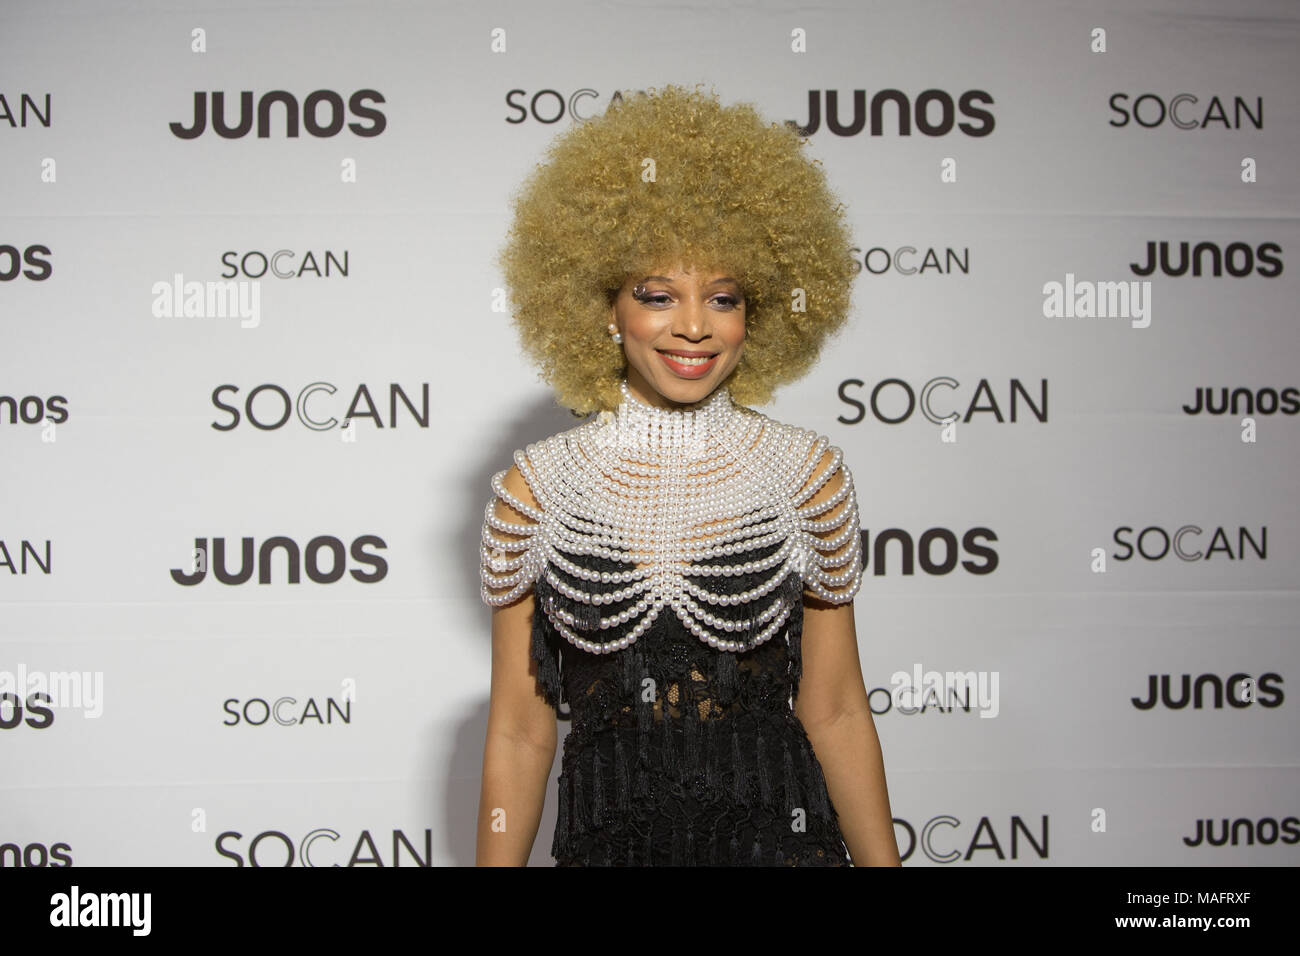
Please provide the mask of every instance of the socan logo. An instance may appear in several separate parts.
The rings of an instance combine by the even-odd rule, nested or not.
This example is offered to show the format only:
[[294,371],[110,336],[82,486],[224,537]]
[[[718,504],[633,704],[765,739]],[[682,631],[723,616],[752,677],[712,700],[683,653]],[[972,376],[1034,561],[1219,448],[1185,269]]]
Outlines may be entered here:
[[221,277],[227,279],[239,278],[260,279],[270,275],[281,279],[312,278],[349,277],[350,252],[344,249],[341,254],[327,248],[318,256],[316,251],[308,249],[301,254],[292,250],[284,249],[268,252],[254,249],[242,252],[230,250],[221,253],[220,260],[225,271],[220,272]]
[[1236,529],[1235,543],[1221,525],[1210,532],[1203,551],[1199,545],[1208,532],[1195,525],[1184,525],[1171,532],[1160,526],[1148,526],[1139,532],[1130,526],[1121,526],[1113,531],[1113,540],[1122,549],[1111,556],[1117,561],[1128,561],[1138,557],[1153,562],[1163,560],[1171,555],[1185,562],[1209,561],[1217,555],[1221,561],[1245,560],[1252,555],[1262,561],[1267,559],[1267,526],[1261,526],[1257,531],[1243,526]]
[[935,275],[970,274],[970,247],[963,247],[960,251],[950,247],[944,247],[941,261],[940,251],[931,246],[921,250],[909,245],[903,245],[891,250],[880,246],[868,248],[865,252],[859,247],[851,247],[850,252],[854,275],[864,271],[872,275],[881,275],[891,271],[903,275]]
[[1236,95],[1232,99],[1234,110],[1230,118],[1218,95],[1212,95],[1203,110],[1198,106],[1198,97],[1190,93],[1178,93],[1166,100],[1156,93],[1144,93],[1133,97],[1131,93],[1117,92],[1111,95],[1108,102],[1111,110],[1115,115],[1109,121],[1109,125],[1122,128],[1134,125],[1147,129],[1158,128],[1167,122],[1176,128],[1185,130],[1207,128],[1233,130],[1242,128],[1243,118],[1249,121],[1254,129],[1263,129],[1262,96],[1256,96],[1253,109],[1245,98]]
[[[321,395],[334,395],[339,389],[328,382],[315,382],[303,387],[293,396],[282,386],[270,383],[254,386],[239,403],[240,386],[230,384],[219,385],[212,391],[212,404],[230,417],[225,421],[213,421],[210,426],[216,431],[229,432],[239,427],[243,421],[262,431],[272,431],[282,428],[295,414],[300,424],[312,430],[323,431],[340,428],[368,418],[376,429],[397,428],[403,417],[409,417],[421,428],[428,428],[430,423],[430,401],[429,382],[421,383],[419,406],[397,382],[388,384],[387,424],[366,384],[359,384],[351,394],[341,423],[337,417],[324,410],[331,402]],[[399,404],[406,410],[399,415]]]
[[43,94],[44,100],[43,110],[33,95],[24,92],[19,95],[17,118],[5,94],[0,92],[0,123],[6,122],[10,129],[20,128],[25,129],[38,126],[45,129],[52,128],[52,94],[48,93]]
[[[964,833],[961,821],[953,815],[939,815],[923,823],[919,831],[905,819],[893,818],[896,836],[900,834],[906,839],[898,839],[901,859],[905,863],[918,849],[934,863],[968,862],[980,851],[992,854],[998,860],[1019,860],[1022,854],[1022,841],[1030,847],[1038,860],[1049,859],[1049,816],[1043,813],[1036,833],[1020,815],[1011,816],[1008,827],[999,831],[987,816],[981,817],[967,838]],[[983,856],[980,860],[990,860],[992,856]]]
[[0,571],[7,571],[14,576],[24,576],[38,571],[48,577],[52,572],[52,541],[46,538],[43,545],[43,557],[39,543],[24,539],[13,543],[13,551],[4,539],[0,539]]
[[[932,424],[941,426],[954,421],[970,423],[978,413],[983,424],[993,418],[1000,424],[1007,422],[1016,423],[1023,418],[1045,424],[1048,419],[1048,379],[1040,379],[1036,396],[1019,377],[1007,381],[1001,402],[989,381],[982,378],[963,400],[961,382],[950,376],[937,376],[925,382],[918,390],[902,378],[884,378],[871,385],[869,395],[862,394],[868,386],[864,380],[853,378],[841,381],[837,390],[838,398],[854,411],[838,415],[836,420],[845,425],[859,424],[871,418],[880,423],[895,425],[911,420],[919,408],[923,417]],[[1028,412],[1021,411],[1022,402]]]
[[323,706],[312,697],[308,697],[302,702],[291,696],[281,696],[272,701],[259,697],[244,699],[234,697],[224,700],[222,709],[226,716],[221,723],[225,726],[248,726],[259,727],[271,724],[278,726],[332,725],[337,721],[342,724],[350,724],[352,720],[352,699],[347,697],[340,701],[330,697],[325,698]]
[[388,857],[381,852],[369,830],[364,830],[354,838],[346,838],[332,828],[317,828],[309,832],[297,842],[285,832],[277,830],[263,831],[246,840],[243,833],[231,830],[221,833],[215,840],[215,851],[222,857],[233,861],[236,867],[289,867],[297,864],[305,867],[370,865],[377,866],[401,866],[404,857],[409,857],[418,867],[430,867],[432,859],[432,829],[423,830],[423,858],[415,843],[400,829],[393,829]]
[[[510,112],[505,118],[506,122],[517,125],[530,120],[550,125],[558,122],[567,115],[573,120],[582,121],[592,118],[599,111],[589,110],[582,101],[599,98],[600,94],[592,88],[582,88],[566,96],[557,90],[548,88],[531,93],[523,89],[513,89],[507,92],[505,100]],[[622,100],[622,95],[617,91],[611,99],[611,104]]]

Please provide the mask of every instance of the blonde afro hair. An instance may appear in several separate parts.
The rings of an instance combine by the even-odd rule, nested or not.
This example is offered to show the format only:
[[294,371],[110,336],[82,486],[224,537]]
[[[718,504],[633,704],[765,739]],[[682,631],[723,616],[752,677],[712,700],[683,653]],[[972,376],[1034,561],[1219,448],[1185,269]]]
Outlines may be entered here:
[[616,408],[627,359],[608,333],[611,304],[629,275],[662,267],[712,269],[737,278],[746,300],[746,339],[740,362],[724,383],[739,405],[766,405],[776,387],[800,378],[815,362],[824,340],[847,320],[853,273],[850,232],[818,161],[803,156],[804,139],[784,123],[765,123],[750,104],[721,107],[715,95],[671,85],[613,101],[604,115],[577,124],[552,142],[545,164],[539,164],[513,197],[514,221],[499,260],[523,345],[562,404],[578,414]]

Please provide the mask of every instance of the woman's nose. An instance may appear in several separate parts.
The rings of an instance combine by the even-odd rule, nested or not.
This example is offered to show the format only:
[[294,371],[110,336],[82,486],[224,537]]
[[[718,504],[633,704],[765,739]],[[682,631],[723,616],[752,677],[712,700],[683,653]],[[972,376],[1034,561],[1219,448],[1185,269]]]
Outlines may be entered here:
[[705,303],[692,297],[683,300],[676,311],[674,326],[674,331],[692,340],[703,338],[707,331],[707,317],[705,313]]

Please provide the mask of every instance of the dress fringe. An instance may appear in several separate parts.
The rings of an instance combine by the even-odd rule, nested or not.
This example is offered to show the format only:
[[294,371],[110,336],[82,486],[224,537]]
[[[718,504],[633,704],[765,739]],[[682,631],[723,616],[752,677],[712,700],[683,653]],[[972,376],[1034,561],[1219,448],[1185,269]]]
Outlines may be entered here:
[[621,734],[615,737],[615,747],[614,752],[615,768],[616,804],[619,811],[625,813],[630,807],[629,780]]
[[788,818],[799,804],[799,796],[797,782],[795,776],[793,761],[788,742],[783,739],[783,779],[785,798],[785,809]]
[[559,778],[559,793],[557,822],[552,847],[552,856],[558,859],[567,857],[570,850],[570,781],[566,775],[561,774]]
[[768,805],[772,799],[771,788],[767,766],[768,758],[764,746],[764,740],[760,729],[757,735],[756,741],[757,761],[757,771],[761,803]]
[[706,720],[702,729],[702,747],[703,753],[702,758],[705,770],[705,780],[707,788],[712,789],[715,785],[715,776],[714,767],[715,757],[714,752],[715,722],[711,720]]
[[581,762],[575,762],[573,781],[573,803],[571,815],[574,832],[579,835],[585,834],[587,827],[586,823],[588,810],[586,805],[583,787]]
[[802,665],[801,642],[803,623],[802,592],[802,578],[796,574],[791,574],[786,580],[793,583],[787,597],[791,604],[791,611],[787,620],[787,641],[790,664],[789,672],[792,686],[792,697],[797,699],[802,673]]
[[592,825],[597,828],[603,826],[604,802],[604,795],[603,774],[601,768],[599,751],[592,750],[592,793],[591,797],[592,813]]
[[738,731],[733,730],[731,737],[731,754],[732,760],[731,767],[733,783],[733,798],[743,803],[748,803],[744,789],[744,773]]
[[682,721],[683,744],[685,765],[689,769],[697,768],[699,764],[698,744],[697,739],[699,727],[698,709],[694,701],[687,701],[684,705],[685,709]]
[[553,600],[549,592],[542,591],[537,597],[531,624],[530,656],[537,664],[536,680],[542,691],[543,698],[552,706],[558,709],[565,697],[559,670],[559,652],[557,643],[551,640],[548,635],[546,626],[548,619],[543,610],[544,603]]
[[738,682],[738,664],[735,653],[722,651],[718,654],[716,680],[721,701],[725,705],[730,704],[736,693]]
[[678,764],[673,732],[673,721],[670,716],[667,698],[661,698],[660,702],[661,706],[660,722],[661,728],[661,748],[662,760],[665,771],[670,774],[675,774],[678,769]]

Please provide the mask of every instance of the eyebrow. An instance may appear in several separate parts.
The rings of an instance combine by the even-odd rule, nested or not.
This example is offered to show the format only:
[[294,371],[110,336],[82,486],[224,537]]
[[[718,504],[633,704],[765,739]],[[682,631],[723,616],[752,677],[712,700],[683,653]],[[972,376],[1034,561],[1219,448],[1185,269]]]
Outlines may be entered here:
[[[727,282],[739,285],[738,281],[731,276],[717,278],[706,284],[710,285]],[[658,280],[671,283],[675,281],[665,276],[654,275],[644,277],[641,281]]]

